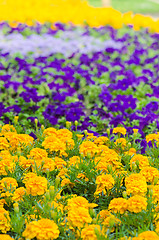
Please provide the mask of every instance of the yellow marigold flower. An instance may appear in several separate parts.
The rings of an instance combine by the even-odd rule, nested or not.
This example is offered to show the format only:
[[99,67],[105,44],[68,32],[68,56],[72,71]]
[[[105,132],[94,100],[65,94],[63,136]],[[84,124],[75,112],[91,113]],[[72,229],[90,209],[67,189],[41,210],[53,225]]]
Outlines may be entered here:
[[104,222],[102,221],[112,215],[108,210],[101,210],[98,214],[98,216],[97,216],[100,220],[100,222]]
[[134,195],[136,196],[131,197],[127,200],[128,206],[128,210],[131,212],[138,213],[142,211],[142,210],[146,210],[147,206],[147,199],[144,197],[138,195]]
[[72,138],[73,135],[72,132],[67,129],[61,129],[57,131],[57,137],[62,140],[70,138]]
[[6,135],[6,137],[8,140],[10,144],[11,150],[15,150],[14,151],[19,147],[23,148],[29,146],[31,146],[33,144],[34,138],[30,136],[27,134],[22,134],[10,133]]
[[0,231],[3,233],[7,233],[5,232],[9,231],[11,226],[10,225],[10,220],[11,222],[9,215],[8,210],[7,212],[4,208],[0,208]]
[[48,148],[49,152],[58,152],[59,150],[60,154],[60,155],[65,154],[66,147],[66,143],[63,141],[54,136],[50,136],[46,138],[45,139],[42,143],[42,146],[47,150]]
[[85,156],[86,156],[90,154],[92,158],[97,152],[98,154],[99,150],[95,143],[94,143],[90,141],[84,141],[79,147],[80,155],[81,153]]
[[80,157],[78,156],[74,156],[70,158],[68,163],[68,167],[69,166],[73,165],[74,166],[80,163]]
[[124,153],[127,155],[128,155],[132,156],[136,154],[136,149],[135,148],[131,148],[126,152]]
[[99,234],[101,234],[101,230],[99,225],[93,224],[92,225],[86,226],[86,227],[82,229],[81,234],[81,238],[84,240],[91,240],[89,239],[93,240],[97,240],[97,237],[96,232],[97,230]]
[[36,177],[31,178],[25,183],[27,194],[31,194],[33,196],[42,195],[46,192],[47,188],[47,179],[44,177],[38,176],[34,176]]
[[102,173],[104,174],[99,175],[96,179],[97,188],[95,194],[96,195],[101,194],[103,192],[105,195],[106,193],[106,191],[112,189],[114,185],[115,182],[114,179],[111,174],[106,174]]
[[17,188],[14,192],[12,199],[13,201],[17,202],[23,200],[23,196],[25,195],[26,191],[27,190],[23,187],[18,187],[20,188]]
[[157,179],[158,178],[159,180],[159,170],[157,168],[151,167],[145,167],[140,171],[140,175],[141,174],[145,177],[147,182],[153,183],[155,178]]
[[13,172],[16,165],[14,161],[13,162],[13,158],[9,155],[10,156],[6,156],[2,158],[4,159],[0,160],[0,175],[8,175],[8,171],[11,172]]
[[71,182],[69,178],[63,178],[63,180],[61,182],[61,187],[63,187],[67,185],[68,185],[72,188],[74,185],[75,184]]
[[132,194],[133,195],[139,195],[144,196],[146,194],[147,190],[147,185],[145,177],[140,174],[137,173],[137,174],[134,173],[132,174],[131,175],[126,177],[125,179],[126,191],[128,195]]
[[37,174],[32,172],[28,172],[30,173],[26,173],[24,174],[22,182],[25,184],[28,180],[32,178],[37,177]]
[[34,159],[38,161],[38,160],[42,160],[43,158],[47,158],[48,154],[47,154],[46,150],[39,148],[34,148],[30,151],[30,155],[28,155],[28,158],[30,158]]
[[110,140],[106,137],[102,136],[97,138],[96,138],[94,142],[94,143],[98,145],[104,145],[105,144]]
[[155,140],[155,141],[159,141],[159,134],[150,134],[146,136],[146,139],[147,143],[151,141],[151,142]]
[[55,128],[51,127],[46,129],[45,129],[43,133],[43,135],[44,137],[53,136],[57,137],[57,130]]
[[139,169],[141,169],[145,167],[149,166],[149,161],[147,156],[144,156],[140,154],[137,154],[131,158],[130,162],[131,170],[132,168],[132,163],[138,163],[139,167]]
[[44,163],[42,169],[43,172],[46,172],[47,170],[52,171],[55,169],[55,162],[52,158],[48,158],[48,157],[44,159],[43,158]]
[[[103,227],[107,229],[108,228],[111,226],[112,228],[112,225],[120,225],[121,221],[112,214],[111,215],[104,219],[102,223],[103,226],[105,226]],[[113,227],[112,232],[114,229]]]
[[57,201],[53,201],[49,203],[50,207],[54,210],[56,209],[61,212],[63,213],[64,208],[63,204],[59,203],[55,202]]
[[85,176],[86,175],[82,173],[78,173],[77,178],[82,179],[86,180],[84,181],[89,181],[89,179]]
[[43,219],[41,219],[37,221],[33,221],[28,224],[27,225],[25,230],[22,235],[24,237],[27,239],[32,239],[36,237],[37,240],[46,240],[46,239],[50,240],[57,239],[59,235],[60,232],[57,225],[53,220],[47,219],[41,218]]
[[124,135],[126,134],[126,129],[123,127],[117,127],[113,129],[113,133],[120,133]]
[[17,186],[18,188],[18,184],[16,180],[16,179],[9,177],[5,177],[1,180],[0,181],[0,189],[1,191],[5,191],[12,190],[12,191],[16,189]]
[[159,185],[156,185],[152,187],[152,195],[154,202],[159,202]]
[[1,131],[1,135],[4,135],[5,137],[5,133],[9,132],[13,132],[17,133],[17,132],[14,126],[12,125],[7,124],[3,126]]
[[108,208],[111,212],[123,214],[127,209],[128,205],[127,200],[123,198],[115,198],[111,200]]
[[25,168],[25,170],[30,168],[32,164],[32,163],[31,159],[27,159],[26,157],[22,156],[20,156],[19,159],[19,164],[24,170]]
[[96,139],[97,137],[93,135],[95,134],[91,133],[88,133],[87,131],[87,136],[86,140],[92,140],[92,141]]
[[[137,238],[139,240],[153,240],[151,239],[155,240],[159,240],[159,236],[153,231],[147,231],[140,233]],[[133,238],[132,238],[133,240],[135,239]],[[157,230],[156,232],[158,233]]]
[[70,225],[74,227],[82,228],[84,225],[92,222],[92,218],[90,216],[88,209],[84,207],[80,207],[76,208],[74,206],[74,208],[72,207],[68,212],[68,216],[67,218]]
[[124,138],[118,138],[115,142],[116,145],[121,145],[122,148],[125,148],[126,146],[126,139]]
[[12,240],[14,239],[9,236],[10,235],[4,234],[0,234],[0,239],[3,240]]
[[72,148],[76,145],[75,144],[73,139],[69,139],[69,138],[65,141],[66,143],[67,150],[68,148],[69,150],[72,149],[74,149]]
[[79,196],[76,196],[70,199],[68,199],[67,207],[68,209],[81,207],[81,206],[87,209],[89,208],[93,208],[99,205],[95,204],[93,204],[89,203],[87,199],[83,197]]
[[55,166],[57,169],[61,169],[65,167],[66,167],[67,164],[66,161],[65,162],[62,158],[56,157],[55,158]]
[[0,137],[0,150],[5,150],[9,149],[9,145],[10,147],[9,143],[5,137]]

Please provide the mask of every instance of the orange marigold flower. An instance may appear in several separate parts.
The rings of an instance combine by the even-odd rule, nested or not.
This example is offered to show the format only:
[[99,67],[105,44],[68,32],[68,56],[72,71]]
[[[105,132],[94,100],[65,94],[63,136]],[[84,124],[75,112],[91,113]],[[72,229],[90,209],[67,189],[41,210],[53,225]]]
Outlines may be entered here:
[[153,183],[155,178],[157,179],[158,178],[159,180],[159,170],[157,168],[151,167],[145,167],[140,171],[140,175],[141,174],[145,177],[147,182]]
[[103,192],[105,195],[106,193],[106,191],[112,189],[114,185],[115,182],[114,179],[111,174],[106,174],[102,173],[104,174],[99,175],[96,179],[97,188],[95,194],[96,195],[101,194]]
[[13,238],[6,234],[0,234],[0,239],[3,240],[13,240]]
[[51,239],[49,240],[57,239],[59,235],[60,232],[57,225],[53,220],[47,219],[41,218],[43,219],[41,219],[37,221],[33,221],[28,224],[27,225],[25,230],[22,235],[24,237],[27,239],[32,239],[36,237],[37,240],[42,240]]
[[16,179],[9,177],[5,177],[1,180],[0,181],[0,190],[4,191],[8,191],[11,190],[12,191],[16,189],[17,186],[18,188],[18,184],[16,180]]
[[125,179],[126,191],[128,195],[132,194],[133,195],[139,195],[144,196],[146,194],[147,190],[147,185],[145,177],[143,175],[136,173],[136,175],[135,173],[131,174],[132,175],[126,177]]
[[74,156],[70,158],[68,164],[69,166],[73,165],[74,166],[80,163],[80,157],[78,156]]
[[57,169],[61,169],[65,167],[66,167],[67,164],[66,161],[65,162],[62,158],[56,157],[55,158],[55,166]]
[[127,209],[128,205],[127,200],[123,198],[115,198],[111,200],[108,208],[111,212],[123,214]]
[[128,210],[131,212],[138,213],[142,211],[142,210],[146,210],[147,206],[147,199],[144,197],[138,195],[134,195],[136,196],[131,197],[127,200],[128,206]]
[[159,134],[158,133],[156,134],[150,134],[146,136],[146,139],[147,143],[151,141],[155,141],[153,140],[158,141],[159,141]]
[[10,146],[12,150],[16,150],[19,147],[23,148],[29,146],[31,146],[33,144],[34,138],[30,136],[27,134],[19,134],[14,133],[10,134],[7,134],[6,137],[8,139]]
[[70,179],[65,177],[65,179],[64,177],[62,181],[61,182],[61,187],[63,187],[67,185],[68,185],[72,188],[75,184],[70,181]]
[[80,207],[76,208],[74,206],[74,208],[72,207],[68,212],[68,218],[67,216],[68,221],[71,226],[81,228],[87,223],[87,224],[92,222],[92,218],[90,216],[88,209],[84,207]]
[[123,127],[117,127],[113,129],[113,133],[120,133],[124,135],[126,134],[126,129]]
[[4,135],[4,137],[6,133],[9,132],[15,132],[16,133],[17,132],[14,126],[12,125],[7,124],[3,126],[1,131],[1,135]]
[[93,240],[97,240],[97,236],[96,232],[97,232],[101,235],[102,233],[101,232],[100,225],[92,224],[93,225],[86,226],[86,227],[82,229],[81,234],[81,238],[84,240],[91,240],[89,239]]
[[134,155],[131,159],[130,162],[131,170],[132,168],[132,163],[138,163],[139,167],[139,169],[141,169],[145,167],[149,166],[149,161],[147,156],[144,156],[140,154],[138,154]]
[[13,172],[16,165],[14,161],[13,162],[13,158],[9,155],[4,157],[2,158],[4,159],[0,160],[0,175],[8,175],[8,171],[11,172]]
[[3,233],[5,233],[10,230],[11,225],[10,224],[10,220],[11,222],[8,211],[6,211],[3,207],[1,208],[0,209],[0,231]]
[[69,137],[71,139],[73,135],[72,132],[67,129],[61,129],[57,131],[57,137],[62,140],[67,140]]
[[37,174],[32,172],[28,172],[30,173],[26,173],[24,174],[22,182],[25,184],[28,180],[32,178],[37,177]]
[[43,158],[44,163],[42,169],[43,172],[46,172],[47,170],[52,171],[55,169],[55,162],[52,158],[48,158],[48,157],[44,159]]
[[[137,238],[139,240],[153,240],[151,239],[155,240],[159,240],[159,236],[153,231],[147,231],[140,233]],[[136,239],[134,238],[132,238],[132,240]],[[158,233],[157,230],[156,232]]]
[[132,156],[136,154],[136,149],[135,148],[131,148],[126,152],[124,153],[127,155],[128,155]]
[[45,129],[43,133],[43,135],[44,137],[53,136],[57,137],[57,130],[55,128],[51,127],[46,129]]
[[126,139],[124,138],[118,138],[115,142],[116,145],[121,145],[122,148],[125,148],[126,146]]
[[49,150],[49,152],[60,152],[60,155],[64,155],[65,153],[66,148],[66,144],[65,142],[61,140],[56,137],[52,136],[50,136],[46,138],[45,139],[42,143],[42,145],[44,148]]
[[34,176],[36,177],[31,178],[25,183],[27,194],[31,194],[33,196],[42,195],[46,192],[47,188],[47,179],[44,177],[38,176]]
[[102,137],[97,137],[99,138],[95,139],[94,143],[98,145],[102,145],[106,144],[109,140],[107,137],[101,136]]
[[30,155],[28,155],[28,158],[30,158],[34,159],[38,161],[38,160],[42,160],[43,158],[47,158],[48,154],[46,151],[46,150],[39,148],[34,148],[30,151]]
[[27,190],[23,187],[20,187],[16,189],[13,195],[12,200],[16,202],[23,200],[23,196],[25,195],[26,191]]
[[67,209],[68,207],[68,209],[81,207],[81,206],[87,209],[89,208],[93,208],[99,205],[95,204],[89,203],[87,199],[81,196],[76,196],[70,199],[68,199]]
[[95,143],[94,143],[90,141],[84,141],[79,147],[80,155],[81,153],[85,156],[87,156],[89,153],[92,158],[97,152],[98,154],[99,150]]
[[5,150],[9,149],[9,145],[10,147],[9,143],[5,137],[0,137],[0,150]]

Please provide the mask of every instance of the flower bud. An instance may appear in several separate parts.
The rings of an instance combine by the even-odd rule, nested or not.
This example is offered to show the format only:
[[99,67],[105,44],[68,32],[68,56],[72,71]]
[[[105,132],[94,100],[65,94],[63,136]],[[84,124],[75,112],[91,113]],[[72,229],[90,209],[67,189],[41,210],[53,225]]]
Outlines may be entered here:
[[54,186],[50,186],[49,190],[50,192],[50,197],[53,199],[55,196],[55,190]]
[[88,131],[86,130],[84,130],[85,137],[87,137],[87,135]]
[[48,190],[46,190],[45,196],[47,201],[48,200],[50,199],[50,191]]
[[57,211],[56,213],[53,209],[51,212],[51,216],[56,223],[57,217]]
[[122,197],[126,199],[127,198],[127,194],[126,191],[123,191],[122,195],[124,196]]
[[15,116],[14,119],[14,124],[16,125],[18,121],[19,117],[20,116]]
[[70,121],[66,121],[66,127],[69,129],[71,126],[71,122]]
[[77,120],[74,122],[75,126],[79,125],[78,124],[78,121]]
[[156,185],[159,179],[157,178],[159,177],[155,177],[154,180],[154,185]]
[[115,221],[114,217],[112,217],[110,216],[109,222],[109,226],[112,227],[114,226],[115,222]]
[[13,206],[15,213],[19,213],[19,206],[17,202],[13,204]]
[[132,169],[135,170],[137,169],[137,166],[135,162],[132,162]]
[[44,125],[41,125],[41,129],[43,132],[45,128]]
[[110,131],[109,127],[106,131],[108,135],[109,138],[110,135]]
[[55,180],[55,188],[58,188],[60,181],[60,177],[57,176]]

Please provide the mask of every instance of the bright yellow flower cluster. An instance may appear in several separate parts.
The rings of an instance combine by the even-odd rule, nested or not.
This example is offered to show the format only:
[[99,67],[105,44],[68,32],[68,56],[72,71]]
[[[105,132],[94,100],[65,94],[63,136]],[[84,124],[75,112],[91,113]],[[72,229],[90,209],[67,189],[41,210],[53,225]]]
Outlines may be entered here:
[[99,8],[95,8],[89,5],[87,1],[83,0],[29,0],[25,1],[21,0],[11,1],[13,0],[7,0],[5,1],[1,0],[0,3],[1,14],[0,17],[0,21],[8,20],[14,27],[16,22],[27,23],[28,25],[32,25],[34,20],[35,20],[41,23],[47,22],[56,23],[54,22],[70,23],[70,22],[76,25],[83,25],[85,21],[89,25],[93,27],[97,27],[108,24],[116,28],[121,28],[125,24],[127,25],[132,24],[135,30],[138,30],[142,27],[149,27],[150,31],[154,31],[159,32],[159,20],[155,20],[148,16],[144,16],[140,14],[136,14],[134,15],[130,12],[123,14],[116,10],[112,8],[105,8],[103,7]]

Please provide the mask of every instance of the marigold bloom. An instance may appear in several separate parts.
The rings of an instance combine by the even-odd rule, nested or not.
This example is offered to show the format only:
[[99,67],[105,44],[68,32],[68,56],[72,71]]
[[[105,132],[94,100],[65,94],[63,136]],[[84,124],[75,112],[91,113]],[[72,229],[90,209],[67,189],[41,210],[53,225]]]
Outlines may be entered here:
[[41,219],[37,221],[33,221],[28,224],[27,225],[25,230],[22,235],[24,237],[27,239],[32,239],[36,237],[37,240],[50,240],[57,239],[60,233],[57,225],[53,220],[47,219],[41,218],[43,219]]
[[38,176],[34,176],[36,177],[31,178],[25,183],[27,194],[31,194],[33,196],[42,195],[46,192],[47,188],[47,179],[44,177]]
[[57,131],[57,137],[61,140],[66,140],[70,138],[71,139],[73,135],[72,132],[67,129],[61,129]]
[[32,178],[37,177],[37,174],[32,172],[28,172],[30,173],[26,173],[24,174],[22,182],[25,184],[28,180]]
[[133,195],[139,195],[144,196],[146,194],[147,190],[147,186],[145,177],[140,174],[137,173],[137,174],[134,173],[132,174],[131,175],[126,177],[125,180],[126,191],[128,195],[132,194]]
[[42,167],[42,171],[45,172],[47,171],[45,170],[53,171],[55,168],[55,160],[51,159],[53,158],[48,158],[48,157],[44,159],[43,158],[44,163]]
[[93,225],[86,226],[86,227],[82,229],[81,234],[81,238],[84,240],[91,240],[89,239],[93,240],[97,240],[97,236],[95,232],[98,231],[100,235],[101,231],[100,226],[95,224],[91,224]]
[[61,169],[65,167],[66,167],[67,164],[66,161],[65,162],[62,158],[56,157],[55,158],[54,162],[55,160],[55,166],[57,169]]
[[99,175],[96,179],[97,188],[95,194],[96,195],[101,194],[103,192],[105,195],[106,193],[106,191],[112,189],[113,187],[115,182],[111,174],[106,174],[102,173],[104,174]]
[[146,210],[147,206],[147,199],[144,197],[138,195],[134,195],[136,196],[131,197],[127,200],[128,206],[128,210],[131,212],[138,213],[142,211],[142,210]]
[[135,148],[131,148],[126,152],[124,153],[127,155],[128,155],[132,156],[136,154],[136,149]]
[[9,132],[13,132],[17,133],[17,132],[14,126],[9,124],[7,124],[3,126],[1,131],[1,135],[2,135],[6,136],[4,135]]
[[111,212],[118,213],[122,214],[127,210],[128,206],[127,200],[123,198],[115,198],[111,200],[108,208]]
[[15,163],[13,160],[12,156],[9,155],[4,157],[2,158],[4,159],[0,160],[0,175],[8,175],[8,171],[11,172],[13,172],[14,169],[16,164]]
[[3,240],[12,240],[14,239],[9,236],[10,235],[4,234],[0,234],[0,239]]
[[27,190],[23,187],[18,187],[20,188],[17,188],[14,192],[12,199],[13,201],[17,202],[23,200],[23,196],[25,195],[26,191]]
[[120,144],[122,148],[125,148],[126,146],[126,139],[124,138],[118,138],[115,142],[116,145]]
[[55,136],[56,138],[57,134],[57,130],[55,128],[51,127],[46,129],[45,129],[43,133],[44,138],[45,137],[50,136]]
[[91,223],[92,222],[92,218],[90,216],[88,209],[84,207],[77,207],[79,208],[74,207],[72,208],[68,211],[68,218],[67,216],[68,222],[69,222],[71,226],[81,228],[87,223]]
[[68,164],[69,166],[73,165],[74,166],[80,163],[80,157],[78,156],[74,156],[70,158]]
[[[140,233],[137,238],[139,240],[153,240],[151,239],[155,240],[159,240],[159,236],[153,231],[147,231]],[[132,238],[133,240],[136,238]]]
[[144,156],[140,154],[138,154],[134,155],[131,159],[130,162],[131,170],[132,168],[132,163],[134,163],[138,162],[139,166],[139,169],[141,169],[145,167],[149,166],[149,161],[147,156]]
[[58,152],[59,150],[60,154],[61,155],[65,155],[66,145],[66,143],[56,137],[52,136],[50,136],[46,138],[45,139],[42,143],[42,145],[44,148],[49,150],[49,152]]
[[124,135],[126,134],[126,129],[123,127],[117,127],[113,129],[113,133],[120,133]]
[[151,141],[151,142],[155,140],[155,141],[159,141],[159,134],[158,133],[156,134],[150,134],[146,136],[146,139],[147,143]]
[[5,191],[12,190],[12,191],[16,189],[17,186],[18,188],[18,184],[16,180],[16,179],[9,177],[4,177],[0,182],[0,190]]
[[0,209],[0,231],[3,233],[7,233],[5,232],[9,231],[11,226],[10,225],[10,219],[8,211],[6,211],[3,207],[1,208]]
[[95,143],[94,143],[90,141],[86,141],[82,142],[82,143],[79,147],[80,155],[81,153],[85,156],[87,156],[89,153],[91,156],[92,157],[99,152],[99,150]]
[[94,143],[98,145],[102,145],[106,144],[109,140],[107,137],[101,136],[102,137],[97,137],[99,138],[95,139]]
[[70,199],[68,199],[67,209],[68,207],[68,209],[81,207],[81,206],[87,209],[97,207],[95,206],[99,206],[97,204],[89,203],[87,199],[81,196],[79,196],[75,197],[77,196],[74,197]]
[[30,136],[27,134],[19,134],[14,133],[10,134],[7,134],[6,137],[8,140],[10,144],[11,149],[15,151],[18,147],[25,148],[23,147],[31,146],[33,144],[34,138]]
[[42,159],[47,157],[48,156],[48,152],[47,154],[46,150],[39,148],[34,148],[30,151],[30,155],[28,155],[28,158],[30,158],[34,159],[38,161],[38,160],[42,160]]
[[153,183],[155,178],[157,179],[158,178],[159,180],[159,170],[157,168],[151,167],[145,167],[140,171],[140,175],[141,174],[145,177],[147,182]]

